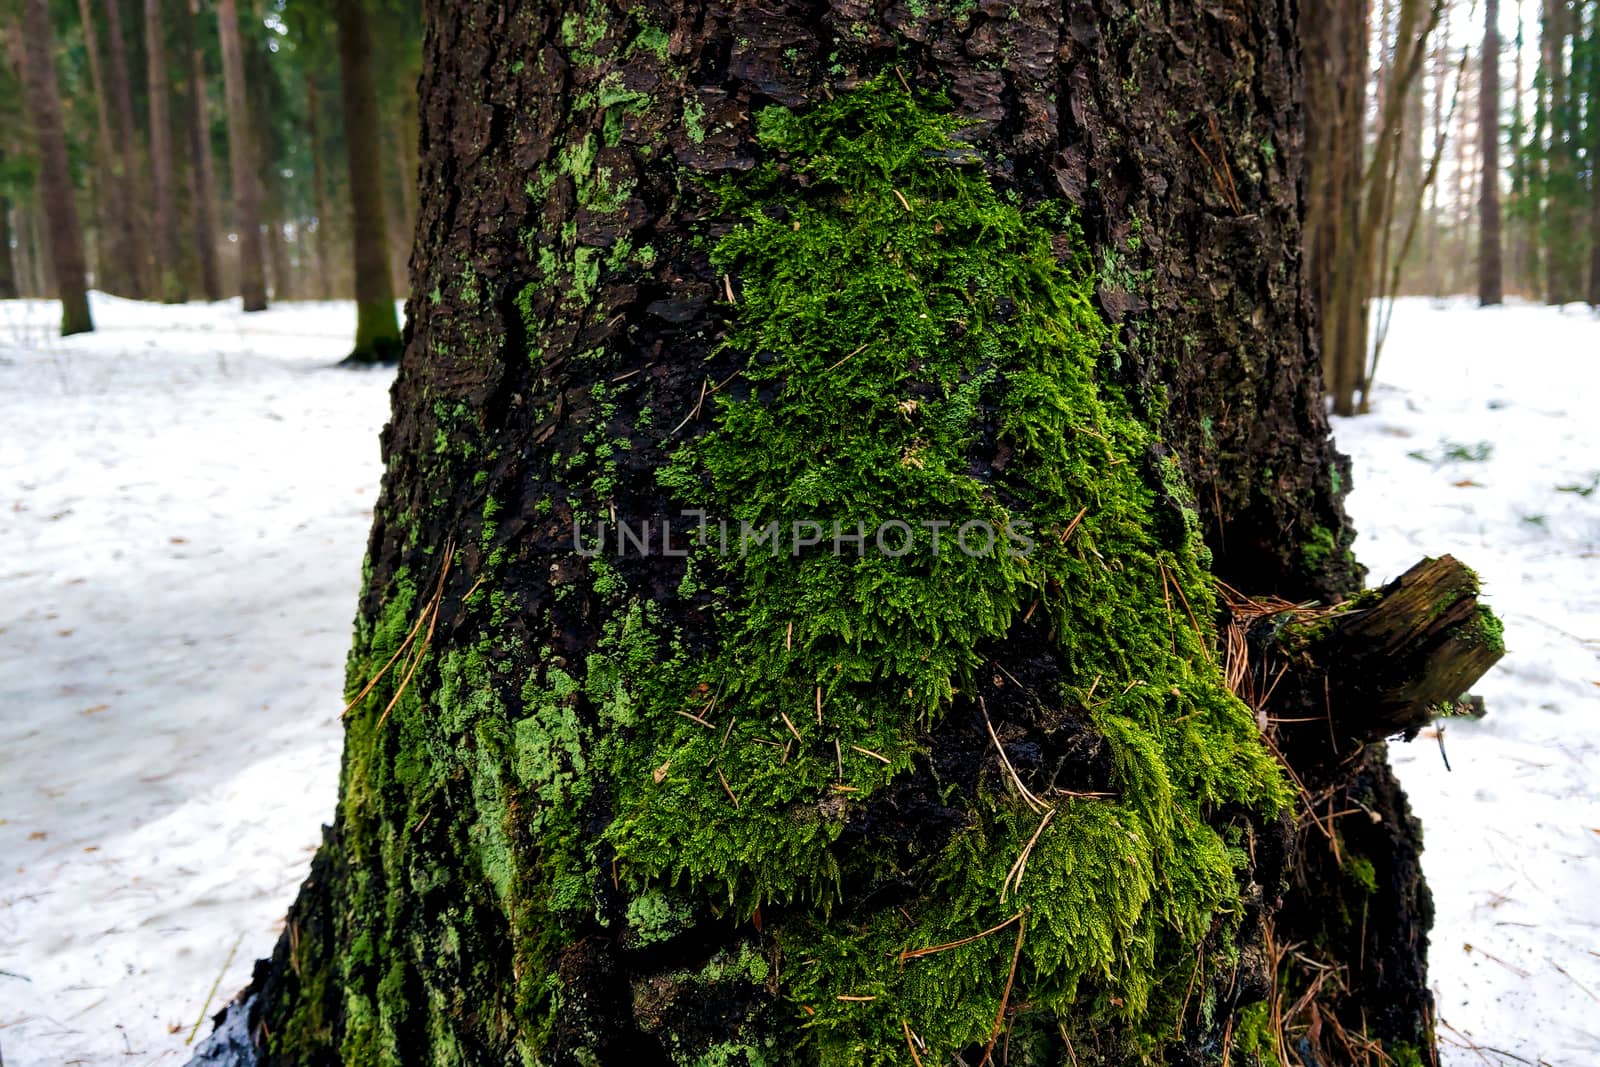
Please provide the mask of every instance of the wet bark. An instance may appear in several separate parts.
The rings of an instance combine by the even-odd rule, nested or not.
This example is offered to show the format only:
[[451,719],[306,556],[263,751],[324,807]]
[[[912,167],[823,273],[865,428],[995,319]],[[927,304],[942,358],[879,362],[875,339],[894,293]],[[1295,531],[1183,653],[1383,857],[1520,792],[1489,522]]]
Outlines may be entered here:
[[170,99],[171,91],[166,56],[166,43],[161,0],[145,0],[144,17],[147,64],[151,154],[155,217],[154,247],[157,253],[158,296],[164,303],[181,303],[187,300],[183,266],[183,242],[178,220],[177,185],[174,163]]
[[385,362],[399,358],[400,332],[394,306],[394,292],[389,272],[389,235],[384,206],[384,184],[378,109],[365,0],[340,0],[337,10],[337,35],[351,204],[354,286],[358,320],[354,345],[349,357],[352,362]]
[[1500,188],[1500,49],[1498,0],[1486,0],[1483,66],[1479,89],[1480,94],[1481,178],[1479,266],[1479,300],[1482,305],[1496,305],[1503,302],[1503,245]]
[[[947,153],[1026,205],[1071,203],[1095,265],[1097,310],[1119,333],[1097,370],[1163,437],[1149,468],[1172,461],[1194,491],[1193,512],[1220,578],[1255,597],[1341,601],[1361,585],[1342,502],[1350,469],[1328,439],[1302,255],[1302,77],[1292,3],[1101,0],[1076,5],[795,3],[459,5],[427,6],[419,211],[407,329],[358,625],[340,806],[279,942],[198,1062],[297,1064],[397,1061],[600,1063],[807,1062],[807,1019],[849,1007],[787,999],[807,960],[785,958],[790,932],[826,907],[801,899],[738,910],[684,888],[682,916],[651,944],[629,919],[655,898],[628,881],[606,839],[618,783],[601,778],[581,803],[528,786],[523,762],[548,759],[588,782],[583,744],[564,750],[545,727],[597,728],[606,691],[595,674],[541,706],[543,688],[593,669],[629,614],[613,591],[619,582],[699,653],[715,643],[714,593],[699,588],[676,557],[625,558],[609,578],[572,544],[578,514],[638,521],[670,514],[675,498],[656,478],[683,440],[706,432],[714,383],[731,383],[750,355],[718,346],[738,308],[741,280],[713,267],[707,246],[731,227],[714,187],[752,181],[772,159],[756,135],[764,107],[805,109],[879,75],[947,95],[974,150]],[[1155,1035],[1126,1020],[1095,1026],[1001,995],[990,1050],[1004,1030],[1014,1063],[1130,1063],[1147,1050],[1174,1065],[1265,1062],[1238,1042],[1247,1005],[1309,994],[1284,1035],[1306,1062],[1353,1063],[1335,1034],[1358,1034],[1397,1055],[1432,1040],[1424,958],[1431,906],[1418,864],[1420,837],[1379,743],[1326,752],[1285,741],[1308,789],[1294,818],[1218,809],[1204,817],[1238,834],[1239,921],[1219,925],[1165,987],[1178,1022]],[[1002,773],[993,749],[1014,754],[1030,781],[1046,761],[1090,792],[1112,782],[1107,742],[1068,714],[1066,688],[1095,691],[1065,663],[1053,636],[1021,616],[981,653],[985,667],[921,739],[923,756],[873,803],[830,798],[815,810],[839,825],[841,851],[887,856],[884,880],[842,880],[829,920],[843,938],[924,891],[902,856],[955,833],[966,785]],[[571,926],[551,918],[556,816],[570,818],[590,871],[559,884],[581,902]],[[1305,699],[1338,664],[1305,656],[1279,692]],[[1184,492],[1173,486],[1150,495],[1170,539],[1184,536]],[[1370,865],[1369,923],[1351,922],[1350,858]],[[903,1043],[854,1050],[847,1062],[909,1062],[917,1056],[909,1023]],[[602,481],[571,476],[615,438],[615,472]],[[1353,976],[1335,983],[1305,973],[1278,948],[1297,941],[1324,972]],[[662,669],[661,656],[640,656],[629,684]],[[392,647],[399,669],[361,694]],[[1258,634],[1251,678],[1277,644]],[[544,737],[514,754],[507,737],[519,730]],[[1335,822],[1357,799],[1374,818]],[[1266,721],[1289,705],[1253,700]],[[1366,654],[1355,638],[1327,656]]]
[[184,27],[184,38],[189,64],[189,104],[187,130],[191,162],[189,173],[193,241],[203,296],[209,303],[224,299],[217,240],[220,227],[217,217],[217,181],[211,139],[210,109],[204,50],[200,42],[201,14],[199,0],[189,0]]
[[54,43],[47,0],[25,0],[22,6],[22,67],[25,98],[38,150],[40,197],[49,228],[50,254],[58,296],[62,306],[62,336],[94,330],[87,295],[85,247],[69,165],[54,52]]
[[239,285],[245,311],[265,310],[267,304],[264,236],[262,232],[262,189],[239,24],[236,0],[218,0],[216,8],[221,47],[228,116],[230,160],[235,204],[235,225],[238,233]]

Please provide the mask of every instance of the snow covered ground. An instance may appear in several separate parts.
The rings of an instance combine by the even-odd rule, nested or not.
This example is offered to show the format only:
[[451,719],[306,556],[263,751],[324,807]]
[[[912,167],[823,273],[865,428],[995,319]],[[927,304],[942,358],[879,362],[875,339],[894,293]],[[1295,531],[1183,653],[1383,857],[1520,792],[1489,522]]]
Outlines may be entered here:
[[1368,416],[1335,421],[1338,442],[1355,460],[1355,489],[1349,501],[1360,536],[1355,547],[1374,584],[1397,575],[1423,555],[1453,554],[1480,572],[1488,602],[1506,623],[1507,657],[1474,689],[1488,701],[1486,719],[1452,721],[1443,728],[1448,771],[1434,735],[1392,748],[1399,773],[1425,826],[1424,866],[1438,907],[1430,967],[1440,1013],[1442,1064],[1455,1065],[1542,1063],[1570,1067],[1600,1065],[1600,687],[1600,321],[1579,304],[1561,310],[1526,304],[1479,310],[1469,301],[1406,300],[1398,306]]
[[285,305],[248,317],[232,305],[165,307],[95,296],[96,334],[59,340],[57,304],[0,302],[0,641],[0,1045],[7,1067],[71,1064],[183,1064],[186,1038],[220,974],[219,1004],[246,981],[255,955],[267,952],[335,799],[343,661],[379,475],[378,432],[387,416],[389,373],[329,369],[348,349],[355,319],[352,305]]
[[[335,797],[341,670],[378,469],[377,432],[387,414],[387,373],[330,370],[352,333],[350,305],[289,305],[246,317],[235,306],[163,308],[96,297],[97,334],[59,341],[54,304],[0,302],[0,540],[10,551],[0,570],[0,1046],[8,1066],[183,1064],[186,1039],[215,983],[218,1004],[246,981],[253,956],[268,950]],[[1380,582],[1426,554],[1453,553],[1480,570],[1491,602],[1507,622],[1508,659],[1480,685],[1490,717],[1446,725],[1447,772],[1434,737],[1394,750],[1427,832],[1426,864],[1440,913],[1433,954],[1446,1066],[1531,1063],[1583,1067],[1600,1062],[1600,788],[1585,766],[1600,748],[1600,581],[1600,322],[1584,311],[1405,301],[1398,308],[1371,415],[1338,423],[1340,443],[1356,457],[1357,551]]]

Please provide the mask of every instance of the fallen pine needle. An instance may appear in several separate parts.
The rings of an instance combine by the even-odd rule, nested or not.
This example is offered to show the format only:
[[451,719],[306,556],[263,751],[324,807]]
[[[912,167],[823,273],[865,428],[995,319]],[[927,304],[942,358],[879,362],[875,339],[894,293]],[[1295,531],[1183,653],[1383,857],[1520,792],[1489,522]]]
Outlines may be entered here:
[[222,980],[233,960],[245,934],[241,931],[229,952],[222,967],[209,991],[199,1016],[185,1041],[186,1047],[192,1043],[207,1016],[208,1011]]
[[993,1051],[1003,1027],[1004,1019],[1018,964],[1026,928],[1025,917],[1019,923],[1018,933],[1010,966],[993,1029],[980,1067],[991,1063]]
[[737,811],[739,804],[738,799],[720,768],[715,768],[716,774],[722,786],[732,802]]
[[887,765],[892,765],[892,761],[888,758],[876,752],[858,745],[852,744],[852,749],[860,753],[880,761]]
[[874,995],[837,995],[836,1000],[846,1002],[873,1002],[878,998]]
[[954,941],[918,949],[904,949],[897,959],[902,964],[908,960],[915,959],[970,945],[1004,929],[1023,918],[1024,912],[1019,911],[1003,922],[974,935]]
[[915,1065],[915,1067],[924,1067],[920,1058],[917,1052],[911,1030],[907,1021],[903,1018],[902,1023],[908,1047]]

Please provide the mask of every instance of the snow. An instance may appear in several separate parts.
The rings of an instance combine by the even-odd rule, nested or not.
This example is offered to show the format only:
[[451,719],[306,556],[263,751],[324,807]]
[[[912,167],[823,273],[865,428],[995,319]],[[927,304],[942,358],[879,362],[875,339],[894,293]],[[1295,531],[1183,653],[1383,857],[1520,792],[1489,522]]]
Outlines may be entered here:
[[[388,373],[329,370],[352,336],[350,304],[296,304],[245,317],[235,305],[159,307],[95,296],[96,335],[57,340],[55,304],[0,302],[0,537],[11,550],[0,572],[0,1044],[8,1066],[183,1064],[186,1038],[216,985],[211,1011],[247,981],[252,959],[269,951],[335,798],[342,665],[379,470],[377,433],[387,414]],[[1357,551],[1379,583],[1424,555],[1451,552],[1476,568],[1507,627],[1508,658],[1479,685],[1490,715],[1445,726],[1448,771],[1432,734],[1392,751],[1426,829],[1425,864],[1439,911],[1432,958],[1445,1065],[1538,1063],[1575,1067],[1600,1061],[1600,784],[1585,769],[1600,743],[1600,487],[1600,431],[1600,323],[1585,310],[1408,300],[1398,306],[1370,415],[1336,422],[1340,445],[1354,455]]]
[[1600,321],[1579,304],[1562,310],[1525,304],[1479,310],[1472,302],[1411,299],[1398,304],[1368,416],[1335,420],[1337,441],[1354,458],[1354,489],[1349,502],[1360,535],[1354,547],[1374,584],[1395,576],[1424,555],[1453,554],[1480,573],[1487,601],[1506,624],[1507,657],[1473,690],[1487,700],[1484,720],[1451,720],[1443,728],[1447,770],[1435,732],[1390,750],[1425,833],[1424,868],[1438,908],[1430,961],[1439,1014],[1442,1065],[1542,1063],[1576,1067],[1600,1062],[1600,789],[1595,773],[1600,747],[1600,579]]
[[186,1038],[220,975],[214,1010],[247,980],[254,956],[268,952],[336,798],[342,668],[379,475],[378,432],[387,416],[390,373],[329,368],[348,350],[355,314],[349,304],[296,304],[246,316],[233,304],[165,307],[94,295],[97,333],[61,340],[53,302],[0,302],[0,542],[9,548],[0,572],[0,1046],[7,1065],[184,1063]]

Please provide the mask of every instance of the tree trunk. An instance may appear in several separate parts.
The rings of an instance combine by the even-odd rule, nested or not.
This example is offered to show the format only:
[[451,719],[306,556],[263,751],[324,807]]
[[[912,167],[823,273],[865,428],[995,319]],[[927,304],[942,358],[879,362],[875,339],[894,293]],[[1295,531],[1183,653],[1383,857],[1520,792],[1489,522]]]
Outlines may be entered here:
[[[624,4],[432,3],[423,50],[421,196],[409,321],[351,666],[340,806],[277,947],[200,1056],[206,1063],[776,1063],[1269,1064],[1283,1052],[1334,1065],[1363,1037],[1400,1064],[1424,1063],[1432,1036],[1418,831],[1374,735],[1425,716],[1430,685],[1388,676],[1370,703],[1340,665],[1391,659],[1459,686],[1479,658],[1441,650],[1497,639],[1464,572],[1426,573],[1358,603],[1381,627],[1341,610],[1310,619],[1293,604],[1359,589],[1342,502],[1349,470],[1328,439],[1301,260],[1301,78],[1291,4],[1189,0],[1006,5],[710,4],[681,21]],[[1316,737],[1274,733],[1330,694]],[[1275,744],[1295,766],[1301,801],[1272,757]]]
[[[18,276],[12,250],[12,241],[13,235],[11,217],[12,204],[9,197],[0,191],[0,299],[16,299],[20,294],[17,280]],[[4,162],[4,151],[0,148],[0,163]]]
[[357,307],[356,339],[348,360],[361,363],[393,361],[399,357],[401,338],[389,268],[388,232],[384,207],[384,185],[378,110],[365,0],[337,0],[337,38],[341,76],[341,94],[350,185],[355,298]]
[[178,220],[176,179],[174,165],[170,110],[170,87],[166,61],[165,34],[162,18],[162,0],[145,0],[144,17],[147,63],[151,154],[154,197],[158,286],[157,293],[164,303],[181,303],[187,300],[182,268],[183,252]]
[[262,191],[248,91],[236,0],[217,0],[217,13],[228,115],[230,160],[234,194],[239,260],[240,290],[245,311],[261,311],[267,307],[265,253],[262,229]]
[[139,238],[131,201],[124,155],[112,130],[112,109],[101,61],[99,38],[91,0],[78,0],[91,83],[95,99],[96,121],[97,206],[104,218],[99,239],[106,253],[101,255],[100,270],[97,280],[103,290],[137,298],[141,295],[138,246]]
[[192,230],[202,289],[206,300],[213,303],[224,298],[217,244],[218,224],[215,163],[212,149],[210,114],[204,51],[199,32],[201,15],[199,0],[189,0],[184,37],[189,59],[190,106],[188,125],[188,137],[192,159],[190,167]]
[[48,1],[24,0],[22,7],[22,65],[25,99],[35,134],[38,155],[40,196],[48,223],[51,258],[58,295],[62,306],[62,336],[94,330],[87,297],[85,248],[68,160]]
[[1483,66],[1479,89],[1480,97],[1481,175],[1479,269],[1479,298],[1482,305],[1497,305],[1503,302],[1503,245],[1501,219],[1499,143],[1500,80],[1499,75],[1500,49],[1498,0],[1486,0]]
[[312,160],[312,177],[316,223],[312,235],[317,270],[318,300],[332,300],[334,293],[331,273],[329,250],[331,217],[328,204],[325,153],[322,137],[320,115],[320,94],[315,70],[308,67],[305,77],[309,147]]
[[142,142],[134,120],[133,107],[134,96],[127,58],[127,46],[122,23],[120,0],[104,0],[103,5],[106,20],[110,74],[109,90],[115,123],[114,128],[121,165],[121,174],[128,197],[131,247],[137,269],[134,294],[141,299],[154,294],[156,290],[154,243],[150,238],[150,194],[143,164]]

